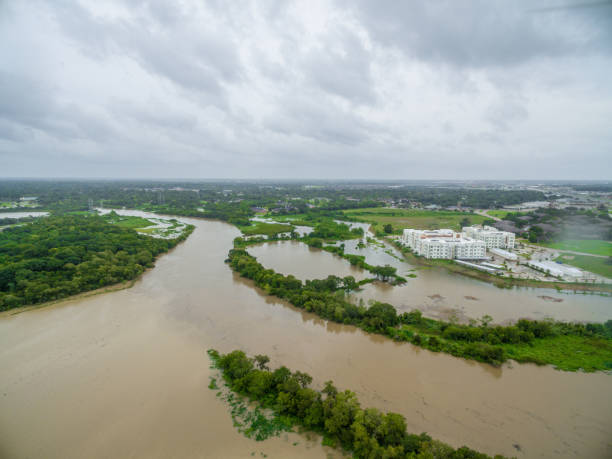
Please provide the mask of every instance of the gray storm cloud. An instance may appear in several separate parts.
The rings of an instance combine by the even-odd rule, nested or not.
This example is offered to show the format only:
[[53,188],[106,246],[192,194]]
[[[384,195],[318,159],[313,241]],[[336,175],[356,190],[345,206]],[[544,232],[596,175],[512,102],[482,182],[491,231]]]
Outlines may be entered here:
[[0,2],[0,176],[32,176],[376,178],[510,178],[610,179],[611,174],[612,129],[612,2],[492,1],[369,2],[241,1],[233,2],[95,1]]

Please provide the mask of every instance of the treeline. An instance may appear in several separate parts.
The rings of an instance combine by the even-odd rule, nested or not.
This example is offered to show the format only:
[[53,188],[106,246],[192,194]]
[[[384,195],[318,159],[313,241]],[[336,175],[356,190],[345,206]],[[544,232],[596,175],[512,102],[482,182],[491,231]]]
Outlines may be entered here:
[[77,181],[19,180],[2,180],[0,184],[0,199],[17,200],[23,196],[36,196],[40,205],[44,208],[60,211],[87,210],[90,198],[96,206],[101,204],[110,207],[142,208],[146,206],[162,206],[168,209],[192,211],[202,208],[217,216],[209,218],[229,218],[227,209],[219,209],[214,206],[221,203],[234,205],[243,203],[274,209],[281,213],[296,213],[305,212],[314,204],[319,209],[327,211],[378,206],[390,201],[398,202],[406,201],[444,206],[453,206],[460,202],[465,206],[479,208],[490,208],[545,199],[544,193],[528,190],[487,190],[457,187],[396,184],[388,182],[369,183],[361,182],[321,182],[316,184],[291,182],[196,181],[106,180]]
[[[263,266],[244,249],[231,249],[227,260],[232,268],[242,276],[253,280],[255,284],[270,294],[286,300],[295,306],[316,314],[325,319],[356,326],[370,332],[384,335],[398,341],[405,341],[436,352],[442,352],[495,365],[499,365],[510,358],[520,361],[542,364],[559,364],[545,349],[534,358],[532,350],[556,337],[576,337],[583,340],[578,344],[585,349],[573,356],[572,369],[576,364],[584,366],[585,370],[608,369],[612,366],[612,319],[604,324],[590,324],[521,320],[514,326],[489,326],[490,318],[485,317],[480,325],[464,325],[426,318],[417,310],[408,313],[398,314],[395,308],[388,303],[374,302],[368,307],[352,304],[344,294],[356,290],[359,286],[350,275],[343,279],[331,275],[326,280],[308,280],[303,282],[291,275],[285,276]],[[604,363],[581,359],[589,359],[593,350],[602,353]],[[528,349],[523,353],[517,353],[516,345],[525,345]]]
[[101,216],[65,215],[53,217],[40,218],[29,224],[7,228],[0,233],[0,310],[59,299],[82,292],[133,279],[140,275],[147,267],[151,267],[156,257],[184,240],[193,229],[191,225],[179,238],[167,240],[141,235],[134,230],[110,224]]
[[222,355],[211,349],[209,354],[216,367],[222,371],[224,379],[232,390],[259,402],[264,406],[273,409],[278,415],[289,417],[292,422],[324,435],[326,444],[341,446],[358,458],[398,458],[485,459],[490,457],[464,446],[457,449],[433,439],[425,433],[419,435],[407,433],[405,417],[396,413],[383,413],[375,408],[362,408],[356,394],[348,390],[340,391],[329,380],[321,392],[311,388],[312,376],[299,371],[293,372],[283,366],[272,371],[266,366],[270,359],[263,354],[250,359],[241,350]]

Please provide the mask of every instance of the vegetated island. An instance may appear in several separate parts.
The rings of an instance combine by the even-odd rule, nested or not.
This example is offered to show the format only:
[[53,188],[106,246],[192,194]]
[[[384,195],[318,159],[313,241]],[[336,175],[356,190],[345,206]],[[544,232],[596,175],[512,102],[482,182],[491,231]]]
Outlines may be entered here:
[[[216,378],[211,378],[209,388],[218,391],[217,395],[230,404],[234,424],[248,437],[260,441],[284,431],[290,431],[296,426],[324,435],[323,445],[342,448],[356,458],[469,459],[486,459],[491,457],[464,446],[456,449],[431,437],[425,433],[418,435],[408,433],[405,419],[402,415],[390,412],[385,414],[375,408],[362,408],[356,394],[350,390],[340,391],[328,380],[322,392],[311,388],[312,376],[300,371],[293,372],[283,366],[274,370],[267,368],[269,358],[262,354],[249,359],[244,352],[237,350],[223,355],[212,349],[208,353],[213,363],[213,367],[219,369],[226,384],[233,393],[226,394],[217,384]],[[250,407],[235,393],[246,397],[251,401],[259,402],[257,408]],[[503,459],[502,455],[496,455],[494,459]]]
[[169,239],[138,234],[132,227],[148,223],[142,219],[117,219],[118,224],[112,224],[114,216],[82,215],[66,215],[41,218],[27,224],[5,228],[0,234],[0,310],[62,299],[76,294],[135,279],[154,263],[157,256],[166,252],[188,237],[195,227],[186,225],[181,234]]
[[541,321],[521,319],[514,326],[490,326],[491,317],[483,317],[479,325],[465,325],[422,317],[421,312],[417,310],[408,313],[398,314],[395,308],[387,303],[375,302],[369,307],[355,305],[346,299],[346,294],[358,287],[350,275],[346,279],[330,275],[326,279],[302,281],[291,275],[287,276],[265,268],[243,248],[230,249],[227,261],[232,269],[243,277],[253,280],[256,286],[268,293],[328,320],[359,327],[368,332],[387,336],[397,341],[406,341],[435,352],[442,352],[495,365],[499,365],[510,359],[520,362],[529,362],[541,365],[550,364],[559,370],[573,371],[582,370],[588,372],[612,370],[612,319],[603,324],[593,323],[584,324],[545,320]]

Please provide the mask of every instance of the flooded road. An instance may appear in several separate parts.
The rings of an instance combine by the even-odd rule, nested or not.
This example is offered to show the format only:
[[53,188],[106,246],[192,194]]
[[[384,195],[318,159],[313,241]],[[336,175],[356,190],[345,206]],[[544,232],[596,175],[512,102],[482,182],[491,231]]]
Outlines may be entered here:
[[[401,287],[378,282],[364,286],[363,290],[354,295],[354,299],[375,300],[391,303],[400,311],[421,310],[429,317],[448,319],[451,314],[466,323],[469,318],[477,319],[488,313],[498,324],[524,318],[541,319],[551,317],[558,320],[604,322],[612,318],[612,296],[589,292],[575,293],[561,292],[551,289],[520,287],[501,289],[492,284],[460,275],[450,273],[442,268],[418,268],[398,259],[402,254],[387,246],[381,247],[371,244],[361,249],[357,248],[358,239],[344,241],[345,253],[364,255],[368,263],[374,265],[388,264],[397,268],[400,275],[407,277],[407,283]],[[334,271],[345,274],[349,268],[354,278],[372,277],[368,272],[353,267],[341,257],[292,241],[248,248],[249,253],[253,254],[264,266],[285,274],[292,274],[301,279],[312,279],[316,274],[318,266],[324,266],[321,278]],[[413,273],[417,278],[408,278]],[[355,274],[362,271],[362,277]]]
[[282,364],[311,373],[317,386],[331,378],[339,388],[355,389],[363,404],[405,414],[409,431],[427,433],[456,447],[465,444],[485,452],[527,457],[610,457],[612,453],[612,377],[605,374],[566,373],[530,365],[496,368],[393,342],[349,326],[328,323],[267,296],[233,273],[223,262],[238,230],[222,222],[189,220],[198,227],[187,241],[165,256],[130,289],[67,302],[17,314],[3,313],[0,321],[0,458],[161,457],[249,457],[263,453],[273,457],[325,457],[330,451],[296,434],[259,443],[245,438],[234,429],[227,407],[207,388],[210,372],[206,349],[213,347],[225,352],[239,348],[250,354],[269,354],[273,367]]

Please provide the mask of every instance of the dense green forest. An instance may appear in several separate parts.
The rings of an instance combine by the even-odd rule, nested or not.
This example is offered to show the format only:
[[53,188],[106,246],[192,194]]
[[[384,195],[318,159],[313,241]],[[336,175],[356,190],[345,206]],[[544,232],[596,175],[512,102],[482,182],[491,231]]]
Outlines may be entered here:
[[329,380],[321,392],[311,388],[312,376],[300,371],[293,372],[283,366],[274,370],[268,368],[269,357],[260,354],[251,360],[241,350],[222,355],[211,349],[209,354],[215,366],[222,371],[223,377],[231,390],[257,401],[265,407],[270,408],[287,424],[295,424],[325,435],[324,443],[331,446],[339,446],[350,452],[356,458],[396,458],[483,459],[490,457],[464,446],[457,449],[433,439],[425,433],[419,435],[407,433],[405,417],[396,413],[383,413],[375,408],[362,408],[356,394],[350,390],[340,391]]
[[480,325],[462,325],[446,321],[424,318],[418,310],[401,314],[389,303],[373,302],[369,307],[354,304],[347,300],[345,294],[360,287],[351,276],[340,278],[332,275],[322,280],[307,280],[303,282],[291,275],[286,276],[265,268],[244,249],[231,249],[227,260],[231,267],[242,276],[253,280],[255,284],[269,294],[283,299],[298,307],[332,321],[357,326],[369,332],[385,335],[397,341],[407,341],[436,352],[443,352],[456,356],[497,365],[509,359],[540,364],[553,364],[559,369],[592,371],[612,369],[612,320],[602,324],[590,324],[521,320],[514,326],[490,326],[488,318],[483,318]]
[[53,300],[135,278],[148,267],[152,266],[156,256],[167,251],[186,238],[193,228],[191,227],[179,238],[169,240],[140,235],[133,230],[108,223],[106,218],[98,216],[64,215],[37,219],[31,223],[7,228],[0,232],[0,310],[28,304],[33,304]]

